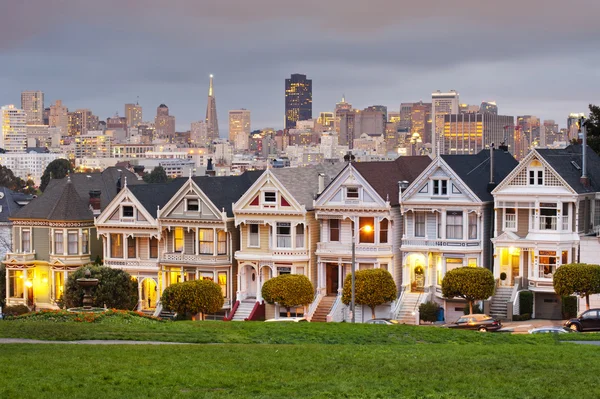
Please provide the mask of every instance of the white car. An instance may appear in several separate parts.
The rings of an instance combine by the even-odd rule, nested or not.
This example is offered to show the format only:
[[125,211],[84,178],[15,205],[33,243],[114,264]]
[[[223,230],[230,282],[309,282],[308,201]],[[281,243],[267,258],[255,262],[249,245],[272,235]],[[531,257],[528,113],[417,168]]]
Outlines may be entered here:
[[266,320],[266,322],[308,322],[308,320],[306,318],[302,317],[282,317],[284,318],[270,319]]

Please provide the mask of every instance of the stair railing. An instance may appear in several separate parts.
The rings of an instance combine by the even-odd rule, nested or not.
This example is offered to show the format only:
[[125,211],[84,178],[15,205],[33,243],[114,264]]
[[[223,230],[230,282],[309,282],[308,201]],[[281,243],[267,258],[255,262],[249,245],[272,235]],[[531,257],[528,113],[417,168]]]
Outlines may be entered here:
[[311,321],[313,316],[321,301],[321,300],[324,296],[324,294],[320,293],[318,293],[315,297],[313,301],[310,305],[307,312],[306,316],[305,316],[308,321]]

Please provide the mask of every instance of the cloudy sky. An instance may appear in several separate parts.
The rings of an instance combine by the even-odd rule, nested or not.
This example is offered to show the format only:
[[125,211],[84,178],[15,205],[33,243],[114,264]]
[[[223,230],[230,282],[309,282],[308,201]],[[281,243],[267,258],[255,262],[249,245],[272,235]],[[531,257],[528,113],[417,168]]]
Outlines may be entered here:
[[102,118],[123,113],[123,103],[140,101],[146,121],[154,118],[157,105],[165,102],[176,117],[178,130],[188,130],[190,122],[204,118],[209,74],[214,73],[217,107],[222,135],[227,129],[227,110],[241,108],[252,110],[252,128],[283,127],[284,79],[292,73],[304,73],[313,79],[313,115],[332,109],[343,94],[357,108],[380,103],[395,111],[401,102],[428,101],[432,91],[457,89],[462,103],[478,104],[483,100],[496,100],[503,115],[531,114],[566,125],[567,113],[587,111],[587,103],[600,103],[600,0],[460,0],[448,1],[366,0],[101,0],[5,0],[0,15],[0,104],[19,104],[21,90],[44,90],[47,105],[59,98],[71,109],[89,108]]

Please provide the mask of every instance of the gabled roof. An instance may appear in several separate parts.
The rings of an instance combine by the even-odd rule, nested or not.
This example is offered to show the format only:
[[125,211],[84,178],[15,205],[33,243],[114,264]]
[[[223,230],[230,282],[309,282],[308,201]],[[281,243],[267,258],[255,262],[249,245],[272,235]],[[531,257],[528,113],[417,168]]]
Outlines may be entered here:
[[[489,189],[490,175],[490,150],[483,150],[478,153],[471,155],[441,155],[441,157],[446,163],[482,202],[494,201]],[[516,160],[510,153],[498,150],[494,150],[494,183],[498,184],[519,164]]]
[[157,208],[160,207],[162,209],[181,187],[185,181],[185,179],[175,179],[177,180],[167,183],[161,183],[143,184],[131,186],[127,186],[128,189],[135,197],[152,217],[156,219],[157,215]]
[[0,214],[0,223],[6,223],[10,222],[8,217],[11,217],[20,209],[25,205],[21,205],[31,201],[34,197],[30,195],[15,192],[3,186],[0,189],[0,193],[2,193],[0,200],[0,205],[1,209]]
[[431,162],[430,156],[402,156],[393,161],[377,162],[362,162],[352,163],[353,167],[362,175],[383,199],[389,201],[391,206],[399,205],[399,181],[407,181],[411,183],[424,171]]
[[[596,179],[600,174],[600,157],[588,145],[586,154],[587,166],[586,165],[587,173],[590,183],[589,187],[584,186],[580,180],[582,172],[582,145],[571,145],[562,149],[536,149],[537,153],[570,185],[572,189],[581,194],[600,191],[600,178]],[[580,168],[579,170],[574,163]]]
[[346,165],[345,163],[336,163],[332,164],[321,164],[295,168],[279,168],[271,169],[271,171],[279,181],[294,198],[300,204],[305,206],[306,210],[313,210],[313,202],[317,195],[319,187],[319,174],[324,174],[324,187],[327,187],[332,180],[339,174]]

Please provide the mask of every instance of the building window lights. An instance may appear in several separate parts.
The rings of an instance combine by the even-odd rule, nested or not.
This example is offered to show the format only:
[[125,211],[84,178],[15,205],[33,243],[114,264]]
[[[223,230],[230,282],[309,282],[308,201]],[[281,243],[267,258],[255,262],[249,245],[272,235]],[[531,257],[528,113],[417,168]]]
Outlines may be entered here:
[[111,252],[110,254],[111,258],[123,258],[123,248],[122,235],[120,234],[110,234],[110,244]]
[[183,227],[175,227],[174,232],[174,252],[179,253],[183,252],[184,244],[184,232]]
[[223,230],[219,230],[217,234],[217,242],[218,240],[217,247],[217,252],[219,255],[223,255],[227,254],[227,232]]

